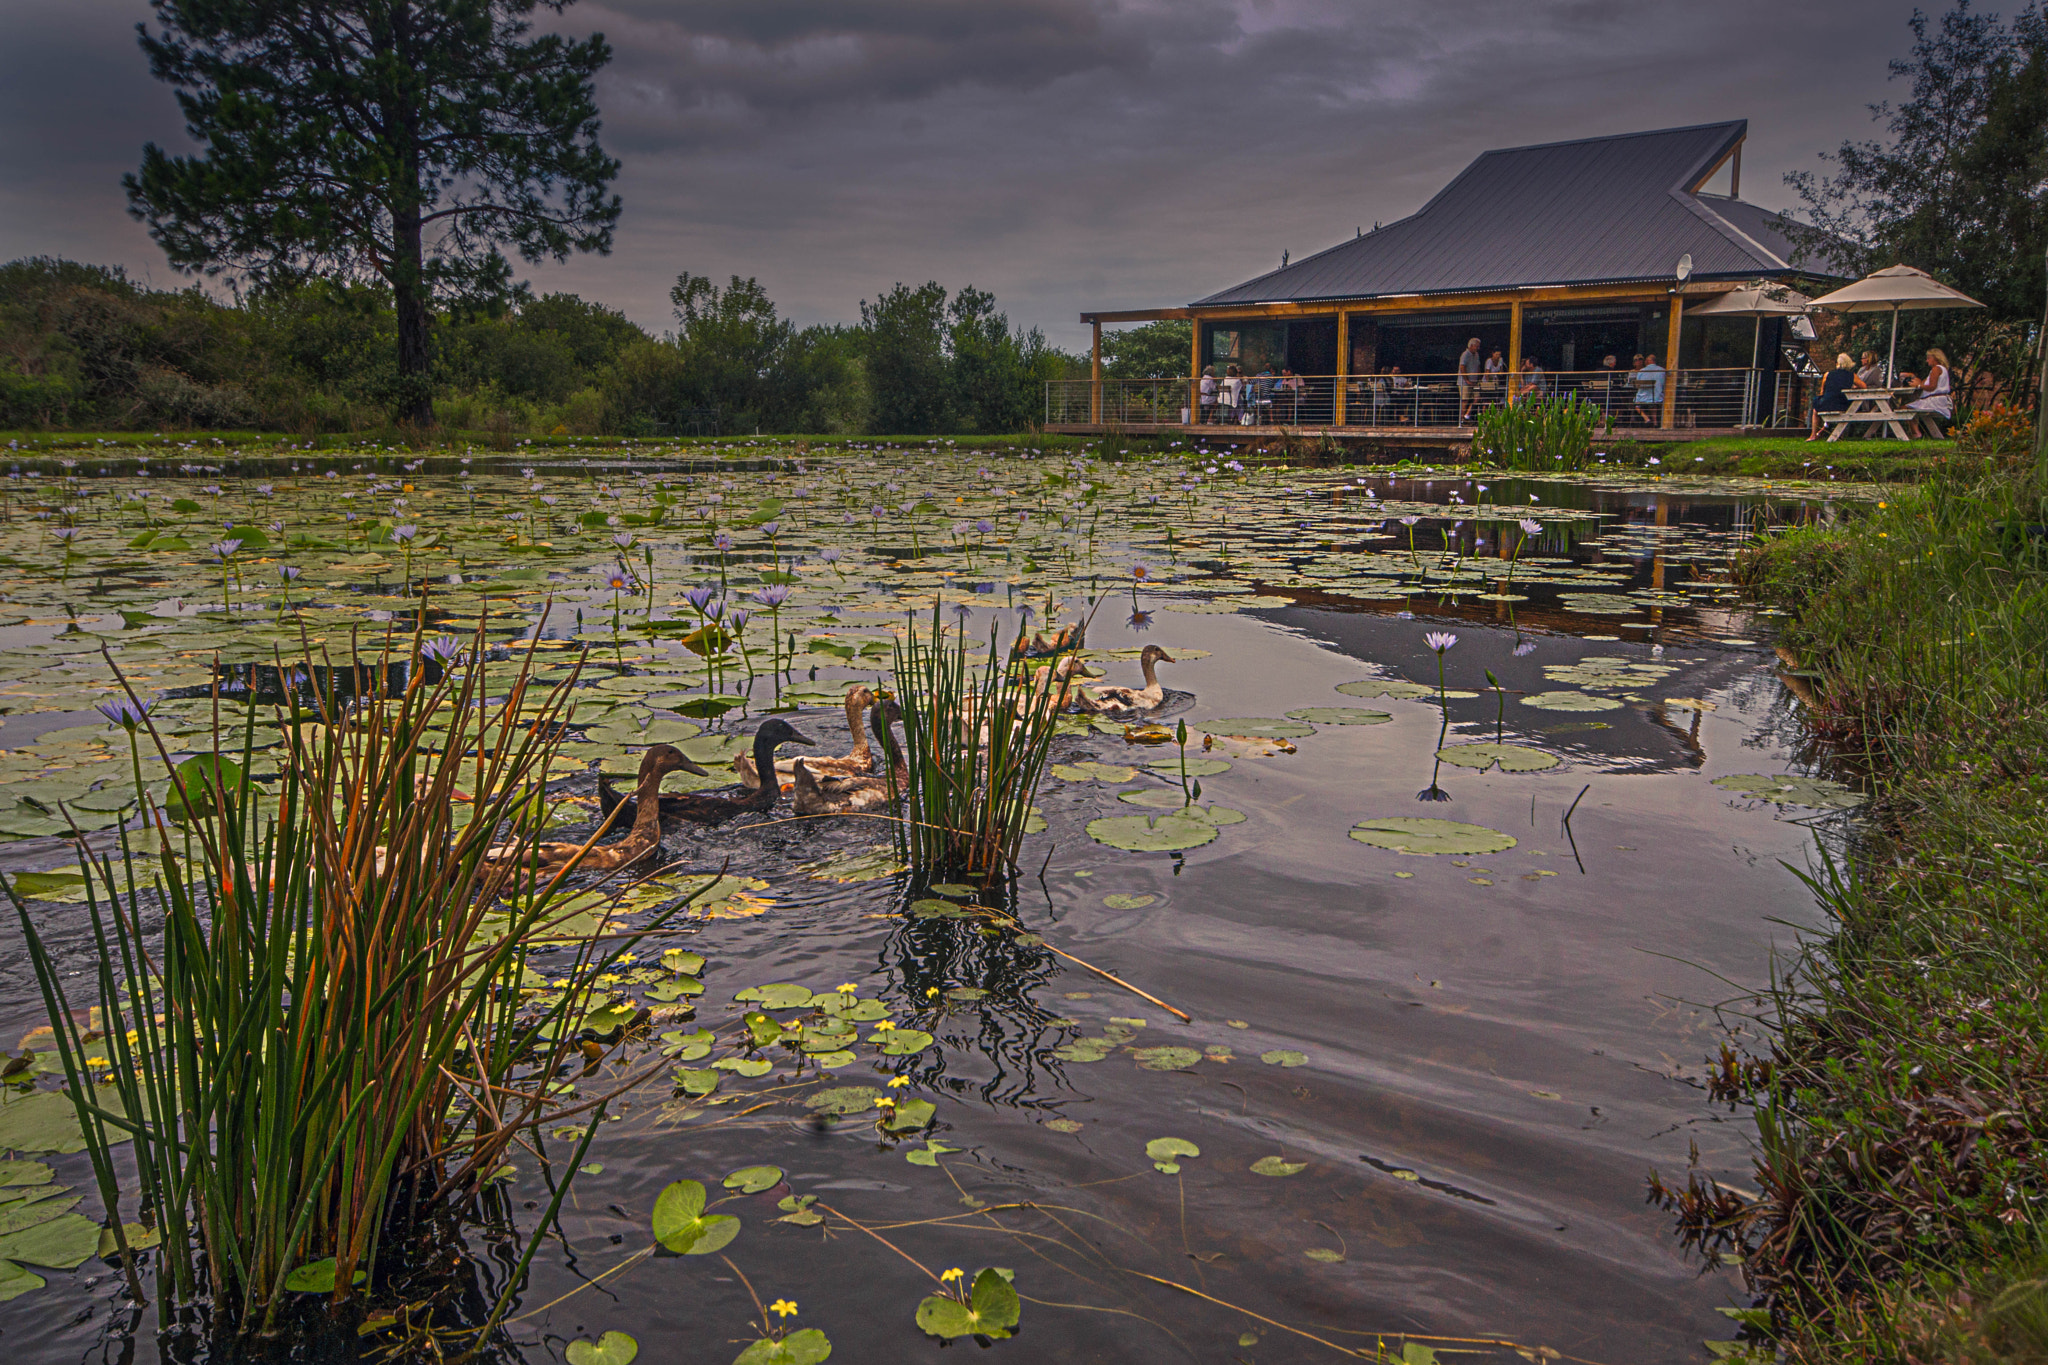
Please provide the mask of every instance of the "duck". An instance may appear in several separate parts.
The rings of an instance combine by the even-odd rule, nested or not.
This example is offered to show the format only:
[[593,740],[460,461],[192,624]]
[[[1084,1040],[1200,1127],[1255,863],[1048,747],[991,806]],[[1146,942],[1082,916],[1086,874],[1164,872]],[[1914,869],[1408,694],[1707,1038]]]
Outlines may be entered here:
[[[802,762],[816,775],[822,777],[860,776],[868,774],[872,767],[872,751],[869,737],[861,719],[863,713],[875,704],[875,694],[865,685],[857,685],[848,692],[845,699],[845,710],[848,727],[854,741],[853,748],[843,757],[809,757],[777,760],[775,767],[778,778],[790,778],[796,762]],[[750,756],[742,754],[734,758],[733,767],[740,777],[742,785],[751,791],[761,785],[757,770]]]
[[[659,798],[659,818],[717,827],[743,813],[769,811],[781,793],[779,783],[760,784],[743,796],[723,796],[703,793],[665,794]],[[811,745],[817,743],[777,716],[764,723],[754,735],[753,759],[757,772],[774,767],[774,749],[784,743]],[[601,776],[598,791],[600,808],[607,817],[623,800]],[[628,808],[620,818],[638,821],[637,796],[623,799]]]
[[553,842],[537,844],[515,842],[491,846],[485,855],[487,863],[537,864],[541,874],[553,874],[575,860],[578,871],[608,871],[628,866],[654,853],[661,841],[660,817],[664,802],[656,799],[662,779],[672,771],[705,771],[671,745],[657,744],[649,748],[640,764],[634,808],[623,814],[632,821],[625,839],[587,849],[578,842]]
[[809,758],[797,758],[792,765],[795,785],[793,804],[797,815],[817,815],[866,811],[890,805],[907,790],[908,770],[890,727],[901,713],[893,698],[875,704],[874,724],[887,756],[884,775],[832,775],[813,772]]
[[1146,645],[1140,656],[1144,684],[1142,688],[1103,686],[1084,689],[1080,696],[1085,709],[1112,715],[1155,709],[1164,702],[1165,690],[1156,677],[1156,664],[1163,662],[1178,662],[1159,645]]

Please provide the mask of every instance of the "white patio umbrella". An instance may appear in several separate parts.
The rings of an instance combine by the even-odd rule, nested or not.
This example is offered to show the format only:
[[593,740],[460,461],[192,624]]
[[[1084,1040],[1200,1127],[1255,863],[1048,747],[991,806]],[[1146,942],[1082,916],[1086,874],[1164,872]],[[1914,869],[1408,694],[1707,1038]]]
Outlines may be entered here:
[[1754,422],[1758,383],[1754,373],[1760,366],[1761,319],[1766,316],[1796,316],[1805,314],[1813,305],[1812,299],[1788,287],[1761,280],[1714,296],[1699,304],[1687,307],[1686,316],[1754,317],[1751,376],[1745,386],[1743,422],[1747,425]]
[[1813,308],[1842,313],[1888,312],[1892,314],[1891,340],[1887,360],[1887,383],[1894,381],[1898,313],[1909,310],[1951,310],[1986,306],[1915,268],[1901,265],[1879,270],[1855,283],[1813,300]]

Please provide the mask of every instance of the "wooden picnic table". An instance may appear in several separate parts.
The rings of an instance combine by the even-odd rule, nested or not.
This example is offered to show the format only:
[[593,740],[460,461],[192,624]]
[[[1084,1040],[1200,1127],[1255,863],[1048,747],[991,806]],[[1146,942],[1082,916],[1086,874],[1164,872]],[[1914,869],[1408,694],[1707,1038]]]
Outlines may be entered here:
[[1894,438],[1903,441],[1912,439],[1911,428],[1918,425],[1918,413],[1892,406],[1894,397],[1917,393],[1916,388],[1908,387],[1852,388],[1843,393],[1848,406],[1844,412],[1823,414],[1823,420],[1832,427],[1826,439],[1830,442],[1838,441],[1850,426],[1861,423],[1888,429]]

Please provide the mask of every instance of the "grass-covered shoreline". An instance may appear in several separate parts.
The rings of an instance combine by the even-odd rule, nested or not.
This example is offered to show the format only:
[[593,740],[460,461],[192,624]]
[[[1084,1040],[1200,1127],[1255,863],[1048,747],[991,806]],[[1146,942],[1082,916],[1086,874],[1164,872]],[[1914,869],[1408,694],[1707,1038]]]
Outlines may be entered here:
[[1715,1098],[1754,1106],[1756,1199],[1700,1179],[1669,1197],[1686,1235],[1708,1250],[1736,1253],[1767,1310],[1753,1318],[1796,1361],[2026,1362],[2048,1359],[2048,526],[2048,473],[2031,468],[1979,476],[1955,472],[1887,497],[1870,516],[1839,527],[1790,530],[1749,552],[1737,573],[1755,592],[1794,611],[1785,642],[1817,686],[1812,723],[1853,762],[1867,764],[1878,788],[1871,831],[1849,866],[1815,884],[1834,929],[1809,943],[1764,998],[1775,1041],[1761,1053],[1723,1052]]

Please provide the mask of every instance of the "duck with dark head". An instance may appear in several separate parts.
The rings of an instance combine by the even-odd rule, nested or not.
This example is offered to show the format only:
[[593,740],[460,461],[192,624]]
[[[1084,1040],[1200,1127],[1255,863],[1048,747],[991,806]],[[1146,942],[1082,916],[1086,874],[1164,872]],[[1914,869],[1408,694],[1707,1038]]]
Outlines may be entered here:
[[[660,795],[658,821],[672,820],[718,827],[743,813],[768,811],[780,796],[779,783],[773,781],[761,784],[741,797],[702,793]],[[810,746],[816,743],[777,716],[763,723],[753,738],[753,761],[757,772],[774,770],[774,751],[780,744],[791,743]],[[601,777],[599,787],[600,808],[607,817],[621,802],[619,795]],[[628,809],[619,817],[637,822],[642,818],[638,791],[634,798],[627,798]]]

